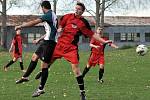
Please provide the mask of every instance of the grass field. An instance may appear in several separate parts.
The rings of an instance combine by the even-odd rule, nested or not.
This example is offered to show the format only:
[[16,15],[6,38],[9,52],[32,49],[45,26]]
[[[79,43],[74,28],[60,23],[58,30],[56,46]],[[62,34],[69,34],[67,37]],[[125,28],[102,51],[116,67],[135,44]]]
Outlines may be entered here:
[[[131,49],[121,50],[117,50],[106,52],[106,62],[105,67],[104,84],[100,84],[97,82],[98,72],[98,67],[91,69],[85,78],[85,86],[86,90],[87,100],[150,100],[150,53],[144,56],[139,56],[135,53],[135,49]],[[78,87],[70,66],[69,63],[63,60],[59,60],[54,63],[49,72],[49,77],[45,88],[46,92],[46,93],[37,98],[32,98],[31,96],[34,91],[37,87],[40,81],[36,81],[34,78],[36,74],[40,69],[39,64],[37,67],[30,77],[30,81],[28,83],[16,85],[15,82],[17,79],[21,77],[23,73],[20,70],[19,63],[15,63],[15,64],[11,66],[8,72],[4,72],[3,69],[3,65],[7,63],[10,58],[8,52],[0,52],[0,64],[1,68],[0,73],[0,100],[34,100],[32,99],[39,100],[80,100],[79,95],[79,91]],[[89,55],[89,52],[80,52],[80,67],[82,71],[85,66],[86,63]],[[27,67],[29,63],[30,59],[32,53],[25,53],[24,56],[24,66]]]

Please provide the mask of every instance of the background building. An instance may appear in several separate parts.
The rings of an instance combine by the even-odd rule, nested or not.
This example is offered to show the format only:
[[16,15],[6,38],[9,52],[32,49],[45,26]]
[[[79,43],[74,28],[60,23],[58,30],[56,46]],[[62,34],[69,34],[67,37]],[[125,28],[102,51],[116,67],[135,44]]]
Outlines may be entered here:
[[[135,46],[139,44],[144,44],[148,45],[150,41],[150,17],[141,17],[123,16],[105,16],[105,24],[104,35],[115,42],[115,44],[119,45],[120,47],[125,45],[130,46]],[[31,20],[38,18],[40,16],[30,15],[22,15],[24,16],[17,15],[13,15],[11,16],[7,16],[7,47],[9,48],[12,39],[15,34],[14,26],[15,28],[15,26]],[[27,48],[23,48],[25,49],[25,51],[35,50],[37,46],[37,45],[32,44],[32,40],[35,39],[39,38],[41,36],[45,33],[44,28],[42,24],[38,24],[38,25],[28,28],[24,28],[22,32],[23,39],[25,44],[27,44]],[[79,45],[80,43],[79,49],[82,50],[88,50],[90,49],[89,44],[89,39],[82,36],[83,37],[80,37]],[[94,18],[90,16],[86,16],[85,18],[89,21],[91,26],[94,31],[95,29],[95,22]],[[1,22],[0,25],[1,27]]]

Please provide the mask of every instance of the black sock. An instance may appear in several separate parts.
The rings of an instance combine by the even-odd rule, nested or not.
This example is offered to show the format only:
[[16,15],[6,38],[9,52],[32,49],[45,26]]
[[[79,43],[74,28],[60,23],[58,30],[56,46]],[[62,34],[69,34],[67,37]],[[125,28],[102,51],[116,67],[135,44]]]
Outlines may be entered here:
[[82,76],[80,76],[76,77],[79,87],[80,91],[81,92],[85,92],[84,87],[84,81]]
[[89,68],[85,67],[83,73],[82,72],[83,79],[85,76],[85,74],[89,71],[90,67]]
[[20,62],[20,66],[21,70],[24,70],[23,63],[24,62]]
[[5,67],[7,68],[8,67],[14,63],[14,61],[12,59]]
[[35,68],[37,64],[37,61],[33,61],[31,60],[30,64],[27,70],[24,74],[23,77],[27,77],[32,73]]
[[41,80],[39,88],[41,90],[43,90],[44,87],[48,77],[48,68],[44,68],[42,69]]
[[103,76],[104,73],[104,69],[101,69],[100,67],[99,74],[99,80],[101,80]]

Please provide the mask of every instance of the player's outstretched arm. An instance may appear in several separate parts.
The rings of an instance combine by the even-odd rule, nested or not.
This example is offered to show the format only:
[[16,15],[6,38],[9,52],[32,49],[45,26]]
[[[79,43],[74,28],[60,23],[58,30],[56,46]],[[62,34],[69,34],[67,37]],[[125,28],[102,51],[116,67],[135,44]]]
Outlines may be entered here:
[[29,27],[33,26],[42,22],[42,20],[40,19],[35,19],[37,20],[30,21],[21,25],[15,27],[15,30],[20,29],[25,27]]
[[96,33],[93,35],[93,39],[94,38],[99,41],[103,43],[103,44],[112,43],[112,40],[107,40],[107,41],[102,38],[97,34]]
[[13,47],[13,43],[11,43],[11,45],[9,49],[9,54],[11,52]]
[[90,47],[99,48],[100,46],[95,45],[91,43],[90,42]]
[[118,48],[119,48],[116,44],[112,43],[110,46],[117,49]]
[[39,38],[35,40],[32,41],[34,42],[32,43],[37,44],[45,38],[46,34],[45,34]]

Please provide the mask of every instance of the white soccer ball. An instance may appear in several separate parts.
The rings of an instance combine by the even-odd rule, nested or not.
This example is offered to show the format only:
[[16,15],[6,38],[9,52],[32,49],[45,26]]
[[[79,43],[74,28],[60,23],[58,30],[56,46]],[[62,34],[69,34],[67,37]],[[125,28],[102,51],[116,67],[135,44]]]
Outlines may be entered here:
[[141,56],[144,56],[148,51],[148,49],[146,45],[141,44],[139,45],[138,45],[136,49],[136,53]]

